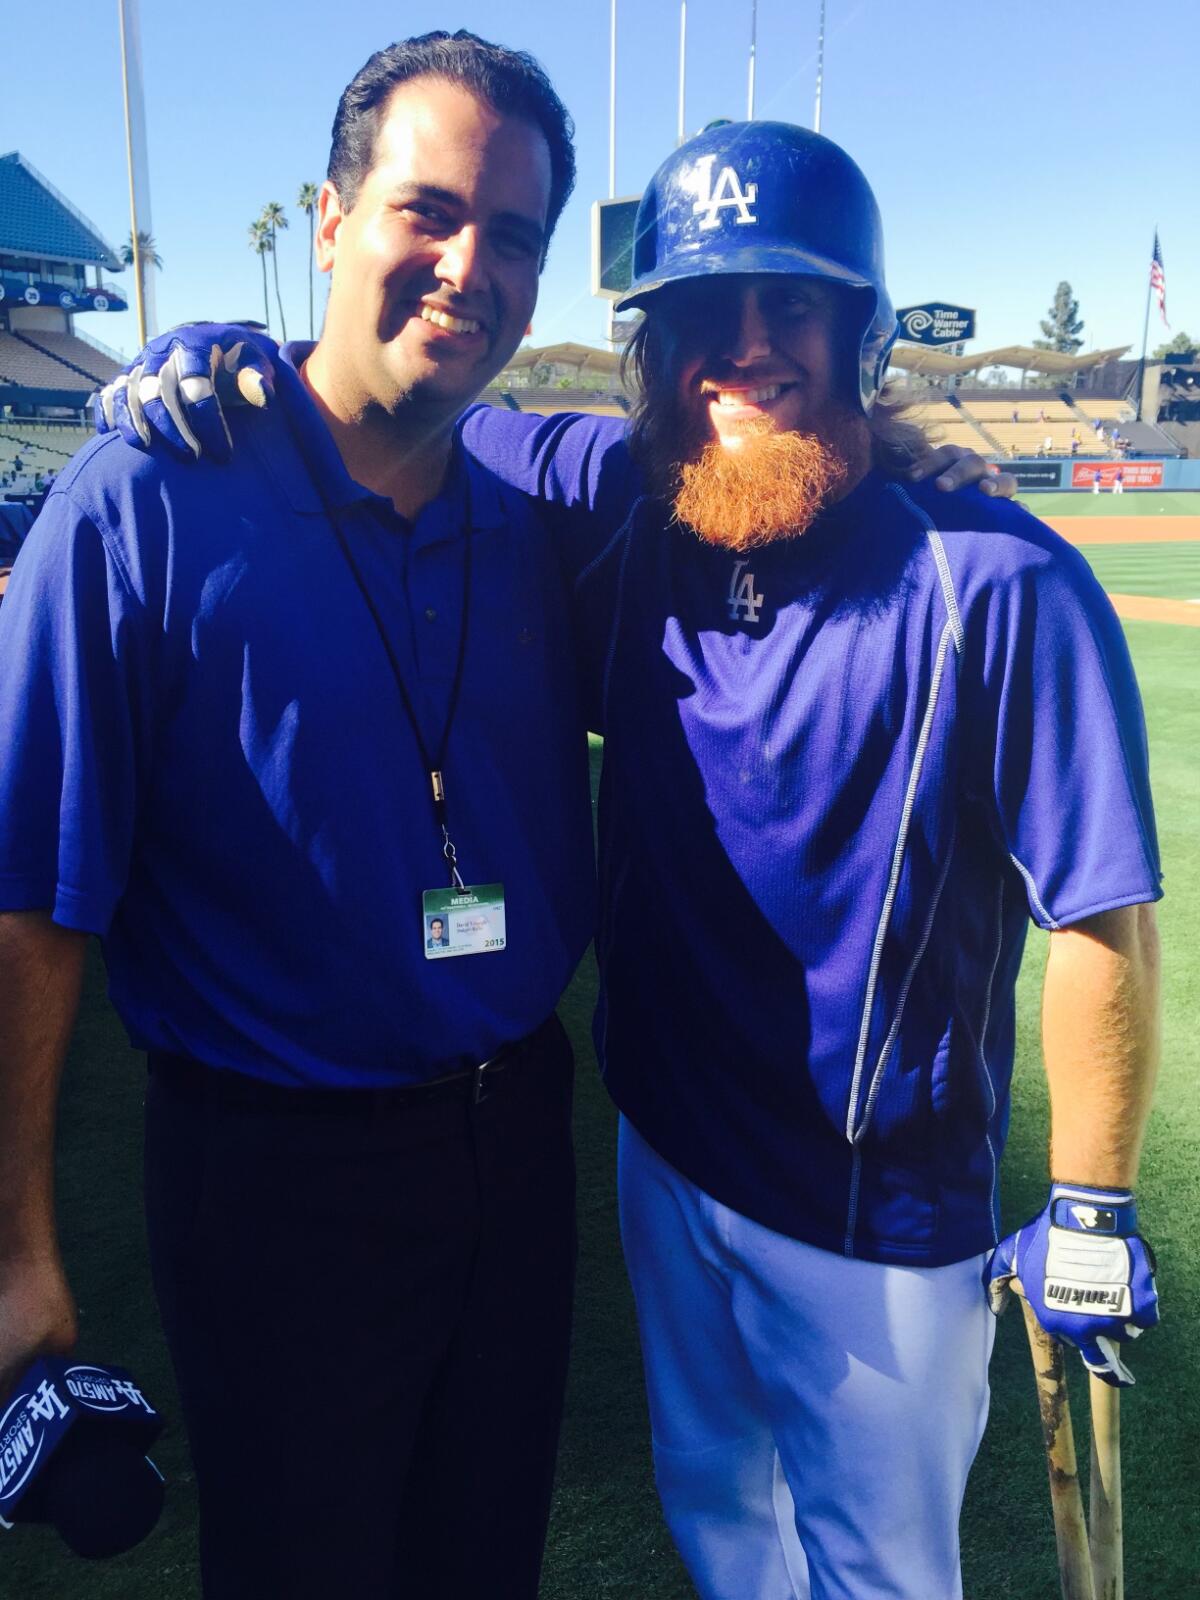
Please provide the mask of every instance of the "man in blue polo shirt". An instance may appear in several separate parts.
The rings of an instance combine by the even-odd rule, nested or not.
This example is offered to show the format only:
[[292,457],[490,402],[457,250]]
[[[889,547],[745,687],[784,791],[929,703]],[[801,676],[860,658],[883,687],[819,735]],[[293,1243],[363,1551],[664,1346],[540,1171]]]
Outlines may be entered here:
[[[322,341],[290,352],[278,378],[287,405],[245,424],[229,468],[144,456],[113,435],[94,442],[59,477],[21,556],[0,619],[0,1349],[0,1387],[38,1350],[70,1348],[77,1318],[54,1238],[51,1173],[55,1093],[89,933],[104,938],[112,995],[135,1043],[150,1053],[146,1196],[153,1268],[197,1471],[204,1589],[210,1598],[535,1597],[567,1359],[574,1248],[570,1049],[552,1012],[593,930],[593,878],[586,750],[558,566],[531,503],[465,454],[455,432],[460,411],[512,356],[530,319],[546,245],[573,183],[570,119],[535,62],[468,36],[431,35],[378,52],[342,95],[319,213],[318,256],[333,281]],[[435,914],[444,942],[426,948]]]

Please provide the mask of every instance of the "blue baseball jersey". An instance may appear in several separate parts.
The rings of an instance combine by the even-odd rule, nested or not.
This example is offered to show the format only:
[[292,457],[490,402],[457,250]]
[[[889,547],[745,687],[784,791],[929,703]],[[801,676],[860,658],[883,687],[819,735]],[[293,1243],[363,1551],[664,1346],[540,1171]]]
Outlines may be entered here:
[[[445,490],[411,523],[351,479],[294,370],[280,365],[278,403],[265,414],[232,416],[235,448],[229,467],[140,454],[112,434],[88,445],[60,476],[19,558],[0,615],[0,910],[49,909],[61,924],[103,936],[113,997],[134,1042],[288,1085],[383,1086],[420,1082],[480,1061],[537,1026],[553,1009],[590,938],[594,913],[591,803],[566,599],[556,555],[538,508],[456,447]],[[502,951],[430,962],[421,893],[449,882],[427,772],[378,633],[335,538],[336,517],[378,608],[431,751],[438,748],[454,678],[462,610],[468,487],[473,584],[463,682],[444,767],[450,827],[467,881],[505,885],[507,947]]]
[[[601,910],[597,946],[603,983],[596,1042],[615,1102],[659,1154],[713,1197],[773,1229],[843,1254],[917,1266],[949,1263],[986,1249],[997,1237],[997,1168],[1006,1135],[1014,1048],[1014,989],[1029,919],[1048,930],[1161,894],[1140,701],[1120,624],[1081,556],[1019,506],[978,495],[903,488],[871,475],[800,538],[739,555],[703,544],[642,499],[619,527],[577,519],[565,537],[575,563],[578,630],[589,696],[606,738],[600,822]],[[630,470],[614,434],[589,422],[471,419],[473,448],[531,488],[583,510]]]

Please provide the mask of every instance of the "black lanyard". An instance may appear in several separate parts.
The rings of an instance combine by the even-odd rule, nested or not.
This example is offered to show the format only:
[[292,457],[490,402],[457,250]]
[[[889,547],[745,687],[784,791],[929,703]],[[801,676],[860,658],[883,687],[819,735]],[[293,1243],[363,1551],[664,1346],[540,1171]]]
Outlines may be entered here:
[[339,517],[331,512],[331,518],[340,547],[376,628],[392,671],[401,700],[429,778],[435,819],[442,835],[444,856],[448,864],[451,888],[461,891],[466,887],[459,871],[456,850],[449,833],[443,768],[461,691],[467,645],[472,569],[472,512],[468,464],[462,461],[465,514],[462,605],[457,659],[445,719],[437,749],[431,756],[398,661],[374,600],[351,551]]

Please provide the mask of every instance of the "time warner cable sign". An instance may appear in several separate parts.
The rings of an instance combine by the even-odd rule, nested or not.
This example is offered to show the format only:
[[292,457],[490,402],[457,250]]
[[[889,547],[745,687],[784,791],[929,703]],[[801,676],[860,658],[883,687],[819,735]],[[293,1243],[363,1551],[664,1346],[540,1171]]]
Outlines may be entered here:
[[936,303],[927,303],[921,305],[898,309],[899,339],[927,346],[938,346],[958,343],[975,337],[975,310]]

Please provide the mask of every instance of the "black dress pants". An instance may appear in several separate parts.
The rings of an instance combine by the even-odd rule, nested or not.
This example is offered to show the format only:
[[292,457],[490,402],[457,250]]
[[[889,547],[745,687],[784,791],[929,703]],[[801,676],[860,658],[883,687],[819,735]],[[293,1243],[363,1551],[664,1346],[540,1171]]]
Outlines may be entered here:
[[415,1103],[402,1095],[268,1090],[247,1104],[229,1097],[227,1075],[152,1062],[147,1106],[146,1193],[153,1276],[180,1391],[199,1489],[201,1559],[207,1600],[535,1600],[567,1369],[575,1248],[571,1046],[555,1020],[540,1030],[476,1101],[470,1088]]

